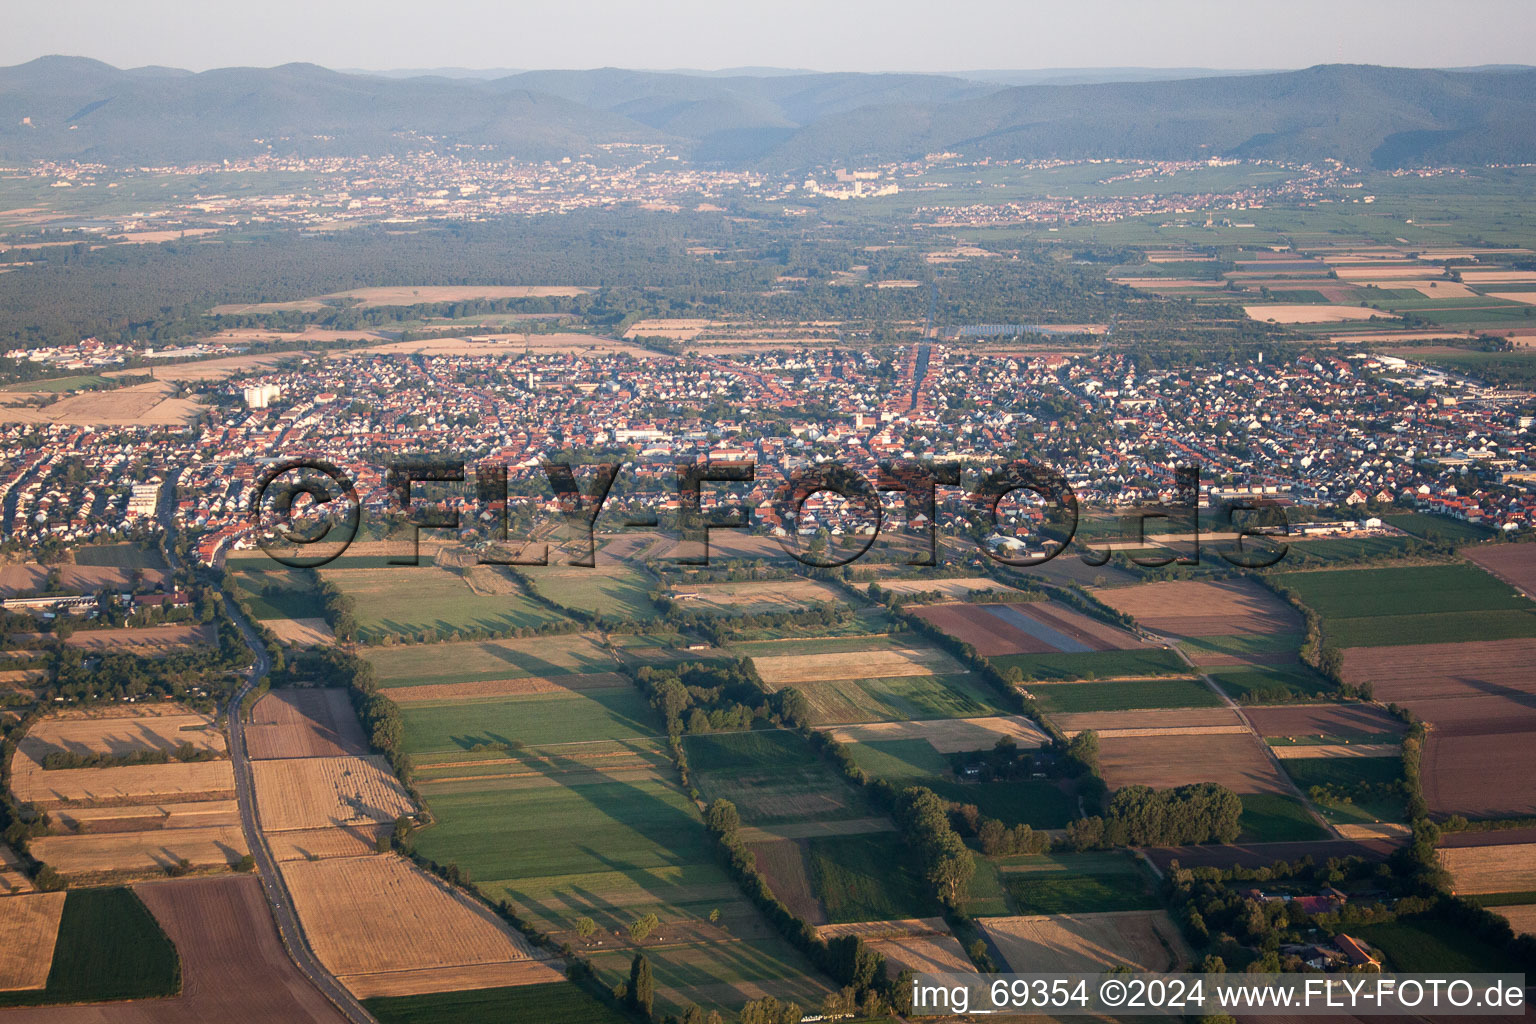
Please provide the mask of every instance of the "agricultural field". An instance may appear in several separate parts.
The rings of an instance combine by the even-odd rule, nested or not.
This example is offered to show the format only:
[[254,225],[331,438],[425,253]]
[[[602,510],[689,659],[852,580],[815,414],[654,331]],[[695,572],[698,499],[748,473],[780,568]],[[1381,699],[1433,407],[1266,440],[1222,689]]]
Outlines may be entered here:
[[787,731],[758,731],[685,736],[683,741],[693,776],[706,801],[723,798],[736,803],[743,825],[764,825],[812,820],[831,821],[864,818],[876,814],[864,796],[822,761],[798,735]]
[[654,735],[661,731],[654,712],[636,688],[626,681],[617,678],[617,684],[594,689],[566,690],[496,698],[404,703],[401,709],[405,727],[405,750],[413,755],[534,744],[551,744],[601,739],[622,740]]
[[842,592],[827,584],[805,579],[719,583],[679,584],[672,589],[671,597],[682,609],[719,614],[756,614],[804,609],[823,603],[844,604],[846,599]]
[[1199,709],[1164,708],[1140,710],[1089,712],[1054,715],[1051,720],[1069,737],[1086,730],[1094,730],[1101,739],[1139,736],[1182,735],[1191,736],[1247,733],[1247,729],[1238,714],[1223,704]]
[[15,852],[8,846],[0,845],[0,896],[32,892],[34,887]]
[[[738,941],[668,945],[648,948],[645,952],[653,967],[656,987],[656,1009],[663,1013],[680,1014],[688,1002],[734,1015],[744,1002],[770,995],[782,1001],[792,1001],[805,1008],[817,1008],[832,989],[810,962],[780,940],[742,939]],[[600,951],[590,957],[600,980],[607,986],[628,979],[633,950]]]
[[1082,653],[1011,654],[991,656],[988,660],[1000,671],[1006,673],[1012,668],[1019,668],[1022,682],[1063,682],[1104,679],[1133,679],[1156,676],[1183,676],[1189,673],[1189,667],[1172,651],[1156,647]]
[[1216,667],[1205,670],[1205,674],[1235,701],[1245,705],[1310,701],[1334,694],[1337,689],[1331,681],[1313,669],[1296,661],[1290,664],[1252,665],[1245,667]]
[[37,990],[46,987],[66,896],[63,891],[6,897],[0,904],[0,993],[22,990]]
[[[83,545],[75,549],[74,558],[77,566],[108,567],[132,570],[137,569],[165,572],[169,569],[159,550],[153,547],[141,547],[136,544],[108,544],[104,545]],[[153,579],[152,575],[146,573],[146,579]]]
[[523,987],[495,988],[388,998],[368,998],[365,1007],[382,1024],[483,1024],[494,1021],[537,1021],[541,1024],[628,1024],[628,1018],[597,1000],[573,983],[560,981]]
[[1273,762],[1256,737],[1246,733],[1206,735],[1194,742],[1186,735],[1160,735],[1106,738],[1100,741],[1100,760],[1102,776],[1111,790],[1138,783],[1160,789],[1198,782],[1216,782],[1239,794],[1286,791],[1286,786]]
[[[281,869],[317,958],[345,985],[357,995],[372,994],[369,975],[417,972],[418,991],[434,991],[451,984],[452,968],[505,966],[508,974],[497,983],[481,976],[486,988],[508,984],[521,963],[539,958],[533,948],[490,910],[434,878],[400,857],[387,854],[353,858],[335,858],[284,862]],[[436,978],[435,969],[443,969],[448,978]]]
[[998,861],[1002,882],[1019,913],[1033,915],[1082,914],[1156,909],[1160,906],[1150,874],[1142,864],[1123,850],[1103,853],[1067,853],[1003,858]]
[[1215,582],[1183,581],[1156,582],[1094,590],[1095,596],[1109,606],[1132,616],[1145,628],[1155,633],[1179,637],[1237,636],[1252,634],[1295,633],[1301,630],[1301,618],[1295,610],[1258,584],[1248,580],[1230,580]]
[[1497,577],[1529,594],[1536,594],[1536,546],[1521,544],[1512,545],[1481,546],[1464,549],[1463,553],[1468,559]]
[[[126,888],[76,889],[65,893],[45,985],[39,988],[0,992],[0,1007],[94,1002],[125,999],[150,999],[175,994],[183,985],[177,950],[140,898]],[[162,1020],[145,1014],[140,1020]],[[11,900],[35,897],[6,897]]]
[[1495,945],[1452,922],[1427,916],[1402,918],[1394,922],[1364,925],[1356,928],[1352,934],[1384,952],[1386,969],[1406,972],[1519,972],[1521,961]]
[[1309,795],[1328,821],[1341,824],[1357,824],[1406,821],[1406,794],[1398,785],[1401,779],[1401,759],[1396,756],[1380,757],[1323,757],[1282,759],[1283,768],[1301,790]]
[[1536,834],[1528,829],[1506,831],[1453,833],[1443,836],[1437,855],[1440,864],[1451,874],[1452,890],[1459,894],[1488,893],[1536,893]]
[[1027,695],[1033,698],[1044,712],[1054,715],[1064,713],[1164,708],[1197,708],[1222,706],[1223,700],[1200,680],[1187,678],[1170,677],[1159,679],[1123,680],[1050,684],[1031,684],[1025,688]]
[[559,566],[526,568],[522,571],[535,592],[563,607],[594,614],[602,618],[628,622],[643,622],[658,618],[659,610],[649,597],[650,591],[660,585],[653,575],[622,564],[588,568]]
[[[59,576],[60,593],[77,594],[90,594],[105,588],[125,590],[130,588],[136,566],[126,565],[80,563],[73,565],[44,566],[37,563],[28,562],[0,566],[0,597],[9,597],[40,594],[45,588],[50,569],[57,569]],[[149,587],[170,582],[168,571],[159,560],[139,570],[143,586]]]
[[972,594],[987,592],[1002,592],[1015,593],[1016,589],[983,576],[942,579],[894,579],[878,581],[881,589],[895,594],[938,593],[950,599],[963,599]]
[[451,639],[463,631],[506,632],[521,629],[535,629],[549,623],[570,621],[521,593],[488,594],[475,592],[460,574],[432,565],[409,567],[343,569],[323,568],[320,575],[353,599],[360,642],[377,643],[388,637]]
[[184,861],[193,868],[232,867],[249,852],[239,823],[212,826],[168,828],[139,832],[112,832],[97,834],[45,836],[32,841],[33,855],[72,881],[121,872],[141,876],[165,873]]
[[1033,654],[1085,654],[1089,652],[1132,649],[1142,646],[1131,634],[1053,602],[1037,602],[997,604],[948,604],[924,606],[913,610],[915,614],[952,637],[970,645],[982,656]]
[[188,743],[196,750],[224,753],[225,740],[210,716],[187,711],[181,707],[149,706],[129,714],[117,709],[74,711],[48,716],[35,723],[17,746],[28,757],[40,763],[50,753],[126,755],[141,751],[174,751]]
[[1463,563],[1437,565],[1279,574],[1276,580],[1297,592],[1302,600],[1322,617],[1326,640],[1341,648],[1536,637],[1536,605],[1482,569]]
[[1189,962],[1190,954],[1179,931],[1163,910],[1140,910],[1119,912],[1021,916],[978,919],[977,924],[1002,955],[1009,971],[1044,973],[1098,972],[1124,965],[1138,971],[1175,970]]
[[896,832],[877,832],[838,836],[820,836],[806,840],[811,881],[831,923],[895,920],[936,915],[941,909],[926,880],[915,854]]
[[538,676],[456,683],[438,683],[415,686],[398,686],[389,690],[389,697],[398,704],[438,704],[484,700],[488,698],[512,698],[542,695],[555,696],[562,695],[569,696],[591,691],[598,693],[633,688],[628,679],[615,671],[583,674],[572,673],[548,677]]
[[373,666],[380,688],[409,687],[438,684],[489,682],[530,677],[552,677],[566,674],[611,671],[615,661],[595,635],[580,633],[527,639],[473,641],[363,649],[358,653]]
[[1406,724],[1400,719],[1373,705],[1364,704],[1352,705],[1313,704],[1246,709],[1246,718],[1263,737],[1299,744],[1378,743],[1396,743],[1406,730]]
[[966,671],[946,653],[932,647],[890,647],[882,649],[800,654],[757,655],[751,659],[764,683],[776,688],[873,676],[894,677],[960,673]]
[[253,761],[251,765],[261,828],[268,832],[374,823],[392,823],[400,817],[414,814],[415,807],[381,755],[363,757],[322,757]]
[[1004,736],[1010,737],[1021,748],[1036,748],[1045,744],[1049,738],[1032,719],[1014,715],[998,715],[980,718],[857,724],[836,727],[826,730],[833,738],[845,743],[859,743],[912,740],[923,742],[936,752],[942,754],[990,749]]
[[1264,792],[1241,794],[1243,811],[1240,821],[1240,841],[1255,843],[1295,843],[1328,839],[1329,834],[1307,807],[1294,797],[1283,793]]
[[[1057,780],[1028,779],[985,781],[963,781],[954,774],[949,760],[924,739],[874,739],[849,743],[848,751],[855,763],[871,777],[883,779],[898,787],[920,785],[930,789],[942,798],[962,804],[974,804],[985,816],[998,818],[1008,824],[1027,824],[1036,828],[1060,828],[1077,815],[1077,802],[1069,786]],[[991,749],[992,743],[964,748],[970,750]]]
[[69,636],[65,642],[72,647],[87,651],[127,652],[140,656],[159,656],[177,653],[192,647],[213,648],[218,641],[214,626],[198,624],[166,624],[151,626],[78,630]]
[[1423,755],[1423,790],[1433,812],[1440,814],[1460,813],[1469,817],[1516,817],[1536,814],[1536,783],[1533,779],[1531,753],[1536,747],[1536,684],[1528,668],[1536,654],[1536,638],[1346,649],[1341,675],[1353,685],[1369,684],[1376,699],[1402,704],[1432,726]]
[[333,687],[313,689],[283,689],[270,692],[257,701],[252,710],[250,724],[244,729],[250,758],[256,760],[284,758],[335,757],[368,754],[368,745],[347,690]]
[[250,607],[252,616],[261,621],[296,619],[323,618],[324,606],[312,571],[279,568],[277,563],[271,562],[269,567],[247,569],[231,572],[230,576],[240,597]]
[[117,767],[47,770],[19,750],[13,761],[12,789],[18,800],[34,803],[43,808],[57,807],[65,803],[101,805],[149,803],[166,798],[175,798],[183,801],[231,798],[235,792],[233,771],[228,759]]
[[334,644],[336,640],[334,632],[324,618],[304,618],[302,619],[277,619],[267,620],[264,624],[277,638],[280,642],[290,647],[305,648],[322,647]]

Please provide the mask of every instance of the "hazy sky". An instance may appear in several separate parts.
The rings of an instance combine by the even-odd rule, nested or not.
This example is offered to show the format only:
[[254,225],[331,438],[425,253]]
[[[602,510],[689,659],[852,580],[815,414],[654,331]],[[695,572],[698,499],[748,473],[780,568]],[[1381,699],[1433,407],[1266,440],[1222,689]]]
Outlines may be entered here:
[[1127,66],[1246,68],[1290,68],[1330,62],[1446,66],[1536,62],[1536,3],[1531,0],[1061,0],[778,0],[748,4],[735,0],[412,0],[3,0],[0,64],[17,64],[48,53],[90,56],[122,67],[159,64],[197,69],[233,65],[273,65],[293,61],[372,69],[441,67],[580,68],[607,66],[710,69],[755,65],[834,70],[952,70]]

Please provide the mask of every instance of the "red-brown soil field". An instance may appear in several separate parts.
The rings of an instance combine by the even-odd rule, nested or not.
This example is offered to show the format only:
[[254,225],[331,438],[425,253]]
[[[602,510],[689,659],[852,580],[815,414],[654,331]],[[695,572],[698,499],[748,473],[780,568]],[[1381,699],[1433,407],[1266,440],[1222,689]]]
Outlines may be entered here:
[[255,876],[225,876],[141,884],[135,890],[174,943],[182,960],[183,992],[174,998],[107,1004],[0,1010],[0,1021],[34,1024],[204,1024],[219,1021],[247,1024],[345,1024],[345,1017],[301,975],[284,952]]
[[1100,743],[1100,760],[1103,778],[1111,791],[1130,785],[1144,785],[1159,789],[1200,782],[1216,782],[1238,793],[1289,792],[1289,788],[1258,739],[1247,733],[1218,733],[1192,737],[1185,735],[1163,735],[1103,738]]
[[1372,705],[1349,705],[1323,704],[1247,708],[1244,713],[1260,735],[1267,737],[1330,736],[1400,734],[1407,729],[1403,721]]
[[1529,595],[1536,595],[1536,546],[1528,544],[1503,544],[1494,546],[1479,546],[1463,549],[1462,554],[1494,575],[1525,591]]
[[951,636],[971,645],[982,656],[1010,654],[1049,653],[1064,649],[1042,635],[1034,635],[1025,626],[1008,620],[1017,614],[1044,626],[1046,631],[1057,633],[1091,651],[1134,648],[1141,645],[1131,634],[1051,602],[1019,602],[991,606],[971,603],[939,604],[915,609],[916,614]]
[[254,707],[251,724],[246,729],[248,748],[252,759],[326,757],[368,754],[367,743],[346,690],[338,688],[320,689],[287,689],[274,691],[261,698]]

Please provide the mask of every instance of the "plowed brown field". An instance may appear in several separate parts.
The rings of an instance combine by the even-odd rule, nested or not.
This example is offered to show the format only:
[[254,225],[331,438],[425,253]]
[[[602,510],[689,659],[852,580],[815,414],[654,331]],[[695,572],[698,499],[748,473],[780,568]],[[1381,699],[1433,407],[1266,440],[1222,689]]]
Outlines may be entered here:
[[1103,776],[1111,791],[1129,785],[1144,785],[1160,789],[1200,782],[1216,782],[1238,793],[1289,792],[1289,788],[1258,739],[1249,733],[1202,735],[1197,740],[1179,735],[1116,737],[1102,739],[1100,743],[1100,762]]
[[1150,631],[1177,636],[1203,636],[1276,633],[1298,631],[1302,626],[1300,617],[1294,609],[1257,584],[1240,580],[1215,582],[1180,581],[1158,582],[1096,590],[1095,597],[1114,608],[1131,615]]

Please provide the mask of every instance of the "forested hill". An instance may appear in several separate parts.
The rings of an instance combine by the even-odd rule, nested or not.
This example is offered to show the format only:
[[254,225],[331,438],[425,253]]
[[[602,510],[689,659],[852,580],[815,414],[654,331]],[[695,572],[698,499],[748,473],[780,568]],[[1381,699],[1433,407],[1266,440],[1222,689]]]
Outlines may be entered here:
[[1328,66],[1284,73],[1094,84],[1016,86],[936,75],[782,74],[712,76],[615,70],[529,72],[496,79],[398,78],[338,73],[311,65],[222,69],[195,74],[161,67],[124,71],[88,59],[52,57],[0,70],[0,160],[77,159],[113,163],[170,163],[243,157],[259,153],[373,155],[468,144],[505,156],[539,159],[579,154],[602,142],[661,142],[699,162],[787,171],[910,158],[941,150],[994,158],[1111,157],[1203,158],[1215,155],[1313,161],[1333,156],[1360,166],[1536,162],[1536,69],[1436,71],[1356,66]]

